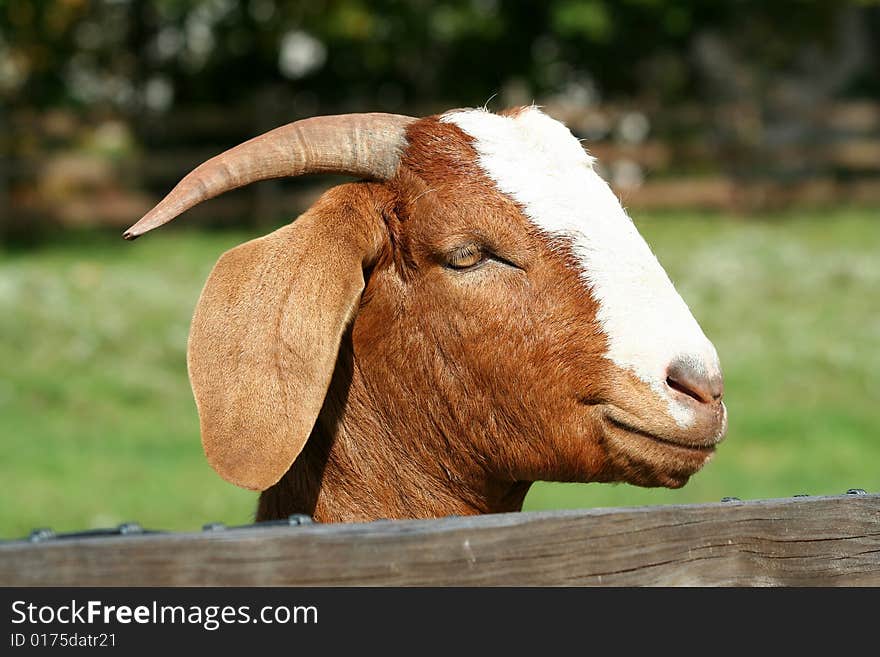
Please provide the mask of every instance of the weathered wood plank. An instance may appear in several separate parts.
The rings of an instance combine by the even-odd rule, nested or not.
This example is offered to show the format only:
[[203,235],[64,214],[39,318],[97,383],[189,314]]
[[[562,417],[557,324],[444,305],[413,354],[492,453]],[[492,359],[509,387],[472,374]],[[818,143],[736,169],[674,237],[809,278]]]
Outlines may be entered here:
[[153,585],[643,585],[880,585],[880,495],[849,495],[695,505],[508,514],[429,521],[384,521],[362,524],[260,528],[186,534],[151,535],[0,544],[0,584],[7,586],[72,585],[134,586]]

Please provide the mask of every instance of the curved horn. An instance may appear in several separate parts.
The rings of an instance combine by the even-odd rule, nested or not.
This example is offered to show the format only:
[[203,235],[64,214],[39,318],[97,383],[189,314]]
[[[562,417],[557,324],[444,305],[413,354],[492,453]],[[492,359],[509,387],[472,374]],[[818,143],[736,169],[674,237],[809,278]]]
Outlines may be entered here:
[[261,180],[313,173],[335,173],[382,180],[393,176],[406,143],[405,129],[415,118],[400,115],[376,113],[316,117],[297,121],[277,128],[234,147],[203,163],[183,178],[165,198],[122,235],[126,239],[131,240],[170,221],[197,204],[227,191]]

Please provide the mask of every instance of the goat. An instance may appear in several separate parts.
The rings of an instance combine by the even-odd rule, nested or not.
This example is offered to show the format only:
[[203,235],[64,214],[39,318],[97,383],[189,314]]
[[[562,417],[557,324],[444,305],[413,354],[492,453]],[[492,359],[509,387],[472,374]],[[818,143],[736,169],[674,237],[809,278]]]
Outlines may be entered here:
[[728,426],[718,354],[581,144],[566,127],[533,106],[494,113],[481,109],[456,110],[420,119],[390,114],[359,114],[310,118],[283,126],[233,148],[197,167],[123,236],[132,240],[208,198],[258,180],[317,172],[349,174],[363,179],[331,188],[295,222],[224,253],[210,274],[193,315],[187,359],[207,460],[224,479],[259,492],[258,521],[305,513],[322,522],[434,517],[520,510],[531,483],[540,480],[582,482],[626,481],[639,486],[680,487],[710,459]]

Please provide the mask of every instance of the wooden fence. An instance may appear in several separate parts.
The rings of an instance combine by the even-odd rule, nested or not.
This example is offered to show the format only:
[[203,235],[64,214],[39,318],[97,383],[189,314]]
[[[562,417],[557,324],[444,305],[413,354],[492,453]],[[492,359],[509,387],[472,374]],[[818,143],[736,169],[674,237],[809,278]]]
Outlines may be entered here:
[[216,528],[193,534],[133,534],[102,537],[13,541],[0,544],[0,586],[91,586],[266,585],[338,586],[367,585],[424,586],[466,585],[757,586],[791,585],[804,586],[849,585],[880,586],[880,495],[849,494],[836,497],[810,497],[742,502],[734,500],[713,504],[504,514],[476,517],[453,517],[428,521],[382,521],[354,524]]

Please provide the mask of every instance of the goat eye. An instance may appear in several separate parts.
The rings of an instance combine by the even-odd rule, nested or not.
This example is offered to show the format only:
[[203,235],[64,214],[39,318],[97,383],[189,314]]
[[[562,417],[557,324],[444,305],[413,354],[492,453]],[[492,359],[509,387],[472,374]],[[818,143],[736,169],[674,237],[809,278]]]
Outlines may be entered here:
[[475,245],[472,244],[457,248],[447,254],[446,266],[458,270],[468,269],[476,266],[485,260],[485,254]]

